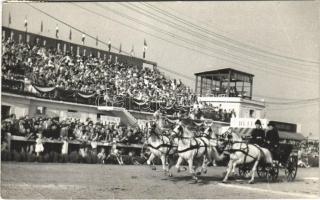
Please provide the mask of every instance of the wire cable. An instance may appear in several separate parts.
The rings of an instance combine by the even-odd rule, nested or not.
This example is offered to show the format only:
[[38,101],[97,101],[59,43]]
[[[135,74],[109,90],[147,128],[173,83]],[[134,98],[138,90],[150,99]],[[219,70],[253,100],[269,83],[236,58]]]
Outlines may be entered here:
[[159,8],[146,2],[144,3],[140,3],[148,7],[167,16],[184,23],[185,24],[191,26],[211,35],[217,37],[234,44],[256,51],[273,56],[292,61],[304,62],[307,63],[316,64],[320,64],[320,62],[318,61],[312,61],[299,58],[292,57],[278,54],[255,47],[244,43],[225,36],[204,28],[198,25],[186,20],[179,17],[169,12]]
[[[200,48],[203,48],[202,44],[194,42],[194,41],[184,38],[179,38],[179,36],[169,32],[165,32],[162,30],[158,28],[152,27],[152,25],[148,24],[148,25],[144,23],[144,24],[140,23],[142,22],[140,21],[137,23],[151,27],[168,35],[175,38],[192,45],[196,46]],[[109,20],[110,18],[106,16],[91,10],[75,4],[77,6],[88,11],[89,12],[94,13],[99,16],[103,17],[107,17]],[[285,76],[297,79],[300,79],[300,80],[309,82],[311,80],[306,79],[302,79],[303,78],[299,77],[289,74],[285,74]],[[136,19],[131,18],[126,16],[122,16],[136,22],[137,22]],[[228,62],[231,62],[231,61],[227,59],[223,59],[224,60]],[[278,73],[267,71],[274,74],[276,74]],[[288,73],[286,72],[285,72],[278,70],[279,72]],[[146,33],[150,35],[150,34],[144,31],[142,32]],[[238,65],[240,64],[238,63],[233,62],[234,63]],[[222,59],[221,57],[218,57],[218,59]],[[245,66],[248,68],[253,68],[251,67]],[[234,57],[233,57],[235,59],[239,59]],[[110,9],[108,8],[108,10],[112,10]],[[129,27],[128,25],[125,26]],[[165,40],[168,42],[170,41]],[[156,37],[159,38],[159,36]],[[211,56],[213,55],[211,54],[210,54]],[[113,18],[112,20],[114,21]],[[169,42],[172,43],[174,42]],[[115,12],[114,10],[113,12]],[[121,24],[123,24],[122,22]],[[135,27],[134,29],[136,29]],[[206,55],[208,55],[207,53]],[[260,67],[259,69],[261,69]]]
[[[65,25],[89,37],[90,38],[91,38],[98,41],[103,44],[107,46],[108,46],[108,43],[107,43],[96,38],[96,36],[91,35],[83,31],[78,28],[71,25],[57,18],[52,15],[49,14],[34,6],[29,3],[26,3],[27,5],[41,13],[55,20],[56,21],[60,22],[60,23]],[[120,49],[114,46],[111,46],[113,50],[114,49],[118,51]],[[130,55],[129,52],[123,51],[122,49],[122,52],[128,55]]]
[[[133,4],[127,3],[131,5],[129,6],[125,4],[121,3],[119,4],[127,8],[154,20],[158,22],[162,23],[180,31],[203,40],[207,43],[210,42],[217,46],[221,47],[221,45],[224,46],[224,43],[221,42],[213,39],[193,30],[188,27],[181,26],[181,25],[174,22],[169,21],[161,16],[157,15],[153,12],[143,9]],[[240,58],[245,60],[246,61],[251,60],[251,63],[255,62],[254,64],[256,63],[261,64],[265,67],[266,66],[272,66],[275,71],[279,70],[280,68],[284,68],[286,67],[286,69],[284,69],[287,74],[291,72],[293,74],[291,75],[300,76],[304,74],[307,76],[317,76],[314,74],[320,73],[320,71],[318,70],[313,71],[309,68],[308,70],[289,67],[290,66],[287,67],[283,64],[280,65],[282,66],[272,64],[270,63],[262,63],[265,62],[269,62],[267,61],[262,61],[258,59],[259,60],[257,60],[255,55],[255,57],[250,56],[250,58],[244,57],[239,57],[239,55],[238,55],[231,54],[229,49],[226,49],[229,51],[219,50],[214,49],[217,54],[227,54],[230,58],[231,56],[233,57],[238,56],[237,59]],[[105,8],[112,12],[119,14],[119,15],[124,16],[124,14],[110,9],[111,8]],[[139,24],[141,24],[141,20],[136,19],[135,22],[139,21]],[[128,14],[124,17],[128,18]],[[285,71],[281,70],[280,71],[284,72]],[[301,67],[301,63],[299,66]],[[316,78],[318,77],[313,77]]]

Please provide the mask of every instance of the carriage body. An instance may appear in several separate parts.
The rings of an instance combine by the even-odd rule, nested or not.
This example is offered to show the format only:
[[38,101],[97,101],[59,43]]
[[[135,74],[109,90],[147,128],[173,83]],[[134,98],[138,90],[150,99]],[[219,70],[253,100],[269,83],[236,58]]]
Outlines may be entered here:
[[[287,143],[280,143],[277,149],[276,150],[273,160],[273,164],[271,165],[261,161],[257,167],[257,173],[260,178],[266,178],[268,182],[273,182],[278,180],[280,170],[284,170],[286,181],[290,182],[294,180],[297,174],[298,164],[298,149],[295,145]],[[239,175],[245,177],[249,174],[252,168],[253,163],[249,163],[251,164],[244,164],[239,166]]]

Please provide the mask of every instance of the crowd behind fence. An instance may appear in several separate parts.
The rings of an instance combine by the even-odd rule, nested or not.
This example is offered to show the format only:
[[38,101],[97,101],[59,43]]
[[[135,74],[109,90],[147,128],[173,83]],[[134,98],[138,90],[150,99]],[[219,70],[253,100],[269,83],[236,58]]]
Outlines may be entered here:
[[[146,140],[147,134],[147,128],[143,129],[116,125],[108,123],[109,124],[94,123],[89,119],[83,123],[77,120],[69,119],[60,121],[56,118],[44,117],[32,117],[26,116],[17,120],[14,114],[1,122],[1,144],[2,160],[29,161],[58,162],[78,162],[95,163],[99,162],[104,163],[133,164],[143,164],[147,158],[149,154],[142,150],[143,144]],[[303,167],[318,166],[319,156],[319,141],[303,141],[298,144],[298,150],[299,166]]]

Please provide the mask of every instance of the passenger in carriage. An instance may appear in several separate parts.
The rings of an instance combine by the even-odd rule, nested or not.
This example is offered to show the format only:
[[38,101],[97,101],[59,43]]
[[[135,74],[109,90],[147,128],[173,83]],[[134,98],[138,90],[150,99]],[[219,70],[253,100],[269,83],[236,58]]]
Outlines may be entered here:
[[251,139],[250,139],[249,143],[254,144],[256,144],[262,147],[263,147],[264,143],[265,133],[263,129],[262,128],[261,122],[258,118],[258,120],[256,120],[255,124],[256,128],[252,131],[251,135]]
[[279,143],[279,134],[277,129],[274,124],[275,123],[269,122],[268,125],[268,131],[266,132],[265,143],[265,147],[269,149],[272,155],[273,159],[275,159],[277,157],[276,152],[277,147],[278,149]]

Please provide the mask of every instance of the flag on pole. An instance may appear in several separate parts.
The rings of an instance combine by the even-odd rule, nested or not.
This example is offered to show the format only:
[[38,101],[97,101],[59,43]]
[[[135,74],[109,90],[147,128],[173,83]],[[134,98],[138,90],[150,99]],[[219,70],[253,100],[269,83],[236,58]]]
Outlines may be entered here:
[[132,46],[132,48],[130,52],[130,55],[133,56],[134,56],[134,46]]
[[10,27],[12,21],[11,17],[11,13],[9,11],[9,14],[8,23]]
[[27,31],[28,23],[27,18],[25,18],[24,22],[24,26],[26,29]]
[[42,34],[43,30],[43,21],[41,21],[40,31]]
[[147,47],[147,43],[145,38],[144,40],[144,48],[146,51]]
[[59,38],[59,28],[57,24],[56,27],[56,38]]
[[144,39],[144,43],[143,54],[143,59],[144,59],[146,55],[147,45],[146,39]]
[[122,44],[120,43],[119,49],[119,53],[123,52],[122,51]]
[[83,46],[85,42],[85,36],[86,35],[82,34],[82,42]]
[[69,36],[69,40],[72,40],[72,30],[70,28]]
[[108,50],[110,53],[111,49],[111,40],[109,38],[108,45]]
[[98,36],[96,36],[96,46],[98,46]]

